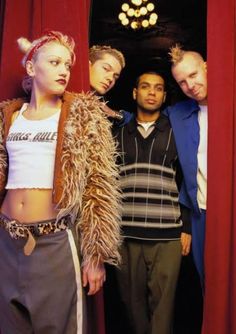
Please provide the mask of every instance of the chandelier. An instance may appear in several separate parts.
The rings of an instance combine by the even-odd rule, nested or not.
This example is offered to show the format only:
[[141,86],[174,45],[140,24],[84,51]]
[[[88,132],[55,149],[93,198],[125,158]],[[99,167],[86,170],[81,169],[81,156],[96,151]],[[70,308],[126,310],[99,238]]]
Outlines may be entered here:
[[158,16],[156,12],[154,12],[155,7],[153,3],[151,1],[147,0],[129,0],[121,5],[121,10],[123,10],[119,13],[118,17],[121,22],[122,26],[130,27],[134,30],[136,30],[142,28],[146,28],[154,26],[157,22]]

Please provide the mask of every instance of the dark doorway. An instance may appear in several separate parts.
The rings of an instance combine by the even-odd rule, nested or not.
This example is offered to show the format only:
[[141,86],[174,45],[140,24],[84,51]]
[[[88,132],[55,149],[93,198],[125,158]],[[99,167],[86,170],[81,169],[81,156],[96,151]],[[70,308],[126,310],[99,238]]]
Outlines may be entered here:
[[[145,69],[164,69],[169,80],[169,96],[168,103],[171,104],[185,97],[183,97],[170,74],[170,65],[168,59],[169,48],[177,43],[181,44],[186,50],[199,51],[206,60],[206,34],[207,0],[152,0],[158,14],[157,26],[149,29],[134,31],[130,28],[123,27],[118,18],[123,3],[129,1],[119,0],[93,0],[91,8],[90,29],[90,45],[99,44],[112,46],[122,51],[126,59],[126,66],[115,87],[105,97],[111,107],[115,109],[124,109],[132,111],[133,107],[132,98],[132,90],[134,81],[138,73]],[[200,334],[202,319],[202,294],[198,276],[191,255],[183,258],[176,296],[174,330],[173,334]],[[131,334],[123,322],[125,317],[121,306],[116,298],[116,288],[112,268],[108,268],[108,279],[105,288],[105,309],[107,334],[114,334],[118,333]]]
[[[110,102],[110,106],[117,109],[123,108],[128,110],[132,109],[132,97],[131,93],[134,80],[138,73],[144,68],[148,68],[152,69],[161,67],[165,69],[169,78],[169,67],[168,56],[169,48],[177,43],[181,44],[186,49],[200,52],[206,59],[206,30],[207,4],[206,0],[181,0],[177,1],[169,0],[152,0],[158,15],[157,25],[150,29],[142,29],[135,31],[130,28],[123,27],[118,18],[123,3],[129,1],[119,0],[92,0],[90,23],[90,45],[98,44],[109,45],[118,49],[124,53],[127,65],[116,85],[108,94],[107,98]],[[172,103],[179,99],[183,98],[170,75],[170,87],[169,102]]]

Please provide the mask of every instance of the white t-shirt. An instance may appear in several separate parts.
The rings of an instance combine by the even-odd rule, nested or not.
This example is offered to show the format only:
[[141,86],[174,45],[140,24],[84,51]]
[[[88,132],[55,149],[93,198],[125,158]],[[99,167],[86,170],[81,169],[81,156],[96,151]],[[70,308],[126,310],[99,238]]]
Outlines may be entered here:
[[200,140],[198,149],[198,153],[197,157],[198,161],[198,167],[197,178],[198,188],[197,197],[199,208],[204,209],[206,209],[207,197],[207,147],[208,129],[208,125],[207,106],[205,105],[200,105],[200,110],[198,113],[198,119],[200,130]]
[[29,120],[24,117],[23,113],[27,108],[28,104],[25,103],[22,107],[17,117],[14,121],[9,130],[6,142],[6,146],[9,158],[9,164],[8,181],[5,189],[34,188],[40,188],[53,189],[53,184],[54,170],[57,136],[58,123],[60,114],[60,110],[53,115],[43,120]]

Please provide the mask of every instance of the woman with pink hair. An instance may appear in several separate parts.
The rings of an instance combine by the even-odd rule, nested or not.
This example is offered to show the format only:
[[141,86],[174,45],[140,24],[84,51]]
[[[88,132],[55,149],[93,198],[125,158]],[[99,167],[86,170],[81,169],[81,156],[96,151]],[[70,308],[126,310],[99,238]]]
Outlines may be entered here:
[[2,334],[32,333],[41,334],[66,334],[83,333],[85,330],[83,293],[82,286],[88,287],[88,295],[95,294],[103,285],[105,278],[104,261],[116,265],[119,261],[118,245],[120,241],[119,228],[119,193],[117,185],[117,169],[114,161],[115,149],[110,130],[110,125],[103,113],[98,97],[91,94],[78,94],[65,92],[70,76],[70,72],[75,60],[73,39],[59,32],[50,32],[31,43],[22,37],[18,41],[20,48],[25,54],[22,63],[28,73],[23,86],[30,94],[29,99],[17,99],[0,103],[0,192],[1,198],[0,221],[0,328]]

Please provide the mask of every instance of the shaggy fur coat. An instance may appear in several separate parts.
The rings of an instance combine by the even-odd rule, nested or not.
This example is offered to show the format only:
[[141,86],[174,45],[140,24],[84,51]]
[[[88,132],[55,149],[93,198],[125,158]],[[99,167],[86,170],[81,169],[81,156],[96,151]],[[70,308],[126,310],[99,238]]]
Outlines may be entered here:
[[[86,94],[76,94],[66,92],[62,98],[62,108],[58,128],[58,136],[55,162],[54,175],[53,202],[57,204],[58,210],[58,218],[69,214],[79,233],[83,265],[90,264],[96,266],[99,261],[115,264],[119,263],[120,258],[118,250],[120,242],[119,224],[120,202],[120,194],[118,186],[118,170],[115,162],[116,150],[110,129],[110,124],[101,109],[101,103],[98,97],[90,93]],[[0,194],[3,201],[8,170],[8,157],[5,145],[6,139],[14,112],[20,109],[25,100],[21,98],[0,103]]]

